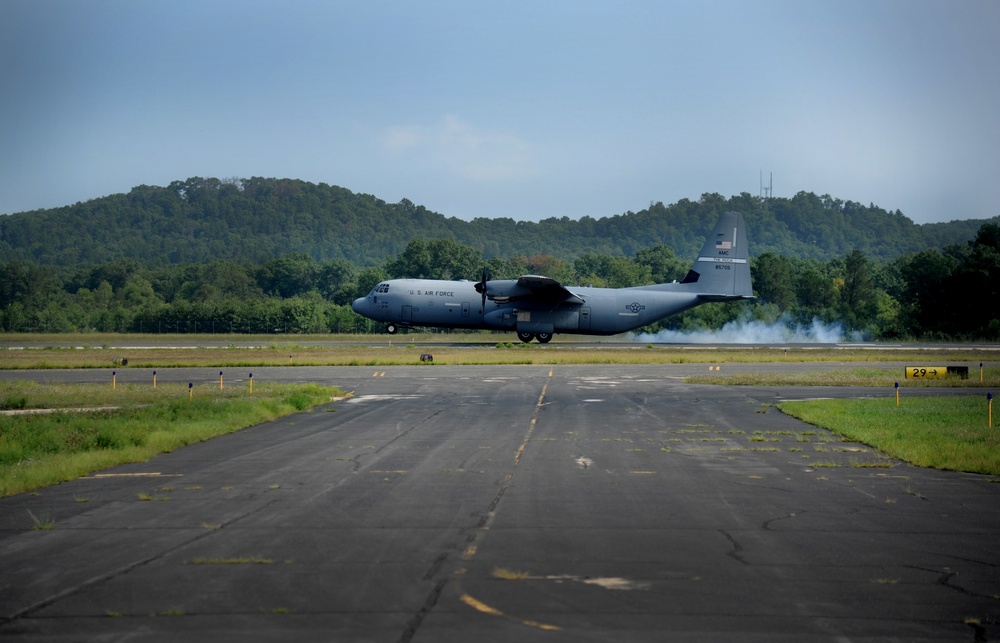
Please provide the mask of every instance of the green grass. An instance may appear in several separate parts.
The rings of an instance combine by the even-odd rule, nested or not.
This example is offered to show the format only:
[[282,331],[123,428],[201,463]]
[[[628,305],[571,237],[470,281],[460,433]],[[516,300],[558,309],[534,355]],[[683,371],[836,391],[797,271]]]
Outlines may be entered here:
[[919,466],[984,474],[1000,475],[1000,426],[989,427],[986,395],[978,396],[930,397],[904,397],[897,408],[895,398],[802,401],[789,401],[778,405],[782,411],[811,424],[827,428],[848,439],[869,445],[891,456]]
[[[893,389],[896,382],[902,387],[950,387],[995,388],[1000,387],[1000,368],[992,366],[984,368],[982,383],[980,381],[978,368],[970,367],[969,379],[962,379],[956,376],[939,379],[906,379],[903,368],[896,366],[862,366],[858,367],[799,373],[742,373],[730,375],[699,375],[686,377],[685,382],[699,384],[773,386],[863,386]],[[902,354],[897,359],[923,363],[928,357]],[[953,364],[962,362],[956,357],[935,358],[935,362]]]
[[34,523],[32,529],[35,530],[50,530],[54,528],[55,522],[51,517],[46,515],[41,518],[38,517],[28,509],[28,513]]
[[[21,415],[0,415],[0,497],[74,479],[94,471],[128,462],[145,461],[158,454],[309,408],[326,402],[339,393],[338,389],[310,384],[279,385],[265,384],[256,385],[252,396],[245,387],[230,387],[221,391],[216,387],[200,387],[190,399],[187,386],[174,384],[156,387],[96,387],[92,385],[44,385],[21,382],[0,382],[0,399],[13,395],[25,397],[25,408],[67,409],[52,413]],[[80,407],[104,407],[94,410],[68,410]]]
[[[419,354],[430,352],[434,357],[434,365],[552,364],[694,364],[838,362],[874,363],[887,361],[923,364],[979,364],[984,356],[978,351],[868,350],[727,347],[719,348],[662,346],[623,342],[618,338],[603,345],[600,338],[561,334],[550,344],[522,344],[510,333],[450,333],[410,333],[403,335],[304,335],[266,336],[230,335],[0,334],[0,361],[5,369],[86,368],[118,370],[120,376],[137,377],[135,371],[172,367],[246,368],[264,366],[304,366],[309,365],[380,366],[421,364]],[[108,348],[109,344],[145,342],[182,345],[174,348]],[[740,376],[718,374],[697,378],[707,383],[741,383]],[[57,341],[61,346],[20,349],[22,345]],[[902,378],[902,368],[892,375],[872,373],[872,378]],[[130,360],[127,367],[115,366],[114,359],[124,357]],[[978,369],[970,368],[970,384],[978,379]],[[187,347],[198,342],[213,344],[195,348]],[[994,376],[1000,382],[1000,370],[994,370]],[[148,371],[141,376],[152,378]]]

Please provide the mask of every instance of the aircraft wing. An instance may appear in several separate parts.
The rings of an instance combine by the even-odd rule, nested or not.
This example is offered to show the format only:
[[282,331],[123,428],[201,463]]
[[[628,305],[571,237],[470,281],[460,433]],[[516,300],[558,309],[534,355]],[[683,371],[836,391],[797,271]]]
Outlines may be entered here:
[[582,304],[585,300],[580,296],[567,289],[556,280],[548,277],[537,275],[524,275],[515,280],[492,280],[482,283],[476,284],[476,290],[481,293],[485,292],[486,297],[498,304],[504,304],[515,301],[519,301],[544,306],[553,306],[565,302]]
[[522,298],[540,302],[560,303],[566,301],[573,303],[586,303],[582,297],[564,287],[556,279],[538,275],[523,275],[517,279],[517,285],[530,291],[528,295]]

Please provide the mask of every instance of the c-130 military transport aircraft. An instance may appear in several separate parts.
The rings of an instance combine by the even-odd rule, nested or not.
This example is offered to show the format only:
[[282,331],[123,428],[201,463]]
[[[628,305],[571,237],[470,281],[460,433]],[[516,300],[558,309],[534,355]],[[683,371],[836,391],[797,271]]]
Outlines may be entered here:
[[423,327],[505,330],[516,331],[521,342],[549,342],[554,333],[610,335],[631,331],[704,303],[753,298],[744,218],[740,213],[728,212],[723,214],[686,277],[680,282],[624,288],[567,287],[552,278],[536,275],[524,275],[517,279],[490,280],[485,270],[480,282],[419,279],[394,279],[381,282],[365,297],[356,299],[352,305],[354,311],[368,318],[385,323],[388,334],[395,334],[400,328]]

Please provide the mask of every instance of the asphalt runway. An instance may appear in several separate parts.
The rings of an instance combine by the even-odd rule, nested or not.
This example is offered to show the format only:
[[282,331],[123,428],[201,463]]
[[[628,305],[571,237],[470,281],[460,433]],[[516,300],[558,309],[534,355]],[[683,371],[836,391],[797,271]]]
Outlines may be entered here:
[[[79,480],[0,500],[0,639],[7,641],[215,641],[219,639],[333,641],[986,641],[1000,638],[1000,486],[992,477],[914,468],[785,416],[769,405],[782,399],[892,394],[881,389],[726,387],[684,384],[683,376],[706,368],[690,364],[669,366],[358,367],[255,369],[257,379],[332,383],[354,392],[353,398]],[[99,382],[106,374],[93,371],[19,371],[4,378]],[[211,382],[219,374],[209,369],[163,369],[160,380]],[[52,530],[31,530],[36,518],[55,522]],[[142,371],[122,371],[120,378],[145,378]]]

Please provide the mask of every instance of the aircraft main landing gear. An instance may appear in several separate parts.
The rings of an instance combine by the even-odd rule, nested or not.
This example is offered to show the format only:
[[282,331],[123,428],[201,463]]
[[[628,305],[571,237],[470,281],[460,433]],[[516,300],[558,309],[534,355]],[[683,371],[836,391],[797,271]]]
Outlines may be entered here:
[[394,323],[389,323],[386,327],[386,332],[391,335],[393,335],[397,333],[399,329],[398,325]]
[[517,332],[517,335],[520,340],[525,343],[530,343],[533,339],[537,339],[539,343],[547,343],[552,340],[553,334],[551,333],[539,333],[535,334],[527,332]]

